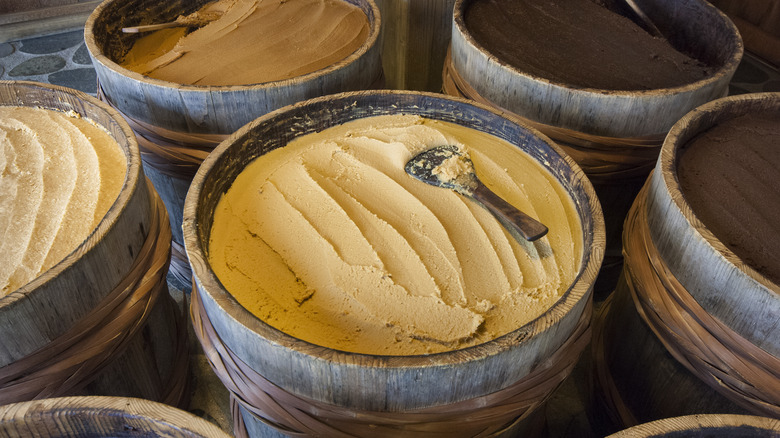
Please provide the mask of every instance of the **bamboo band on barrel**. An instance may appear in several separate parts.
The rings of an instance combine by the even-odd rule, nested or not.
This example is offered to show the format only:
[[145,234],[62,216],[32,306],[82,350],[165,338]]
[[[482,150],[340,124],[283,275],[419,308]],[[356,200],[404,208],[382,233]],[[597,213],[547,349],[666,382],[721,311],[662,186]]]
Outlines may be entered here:
[[[240,359],[222,342],[213,327],[200,301],[200,292],[196,289],[192,295],[191,313],[194,329],[215,372],[231,393],[232,399],[262,422],[288,435],[344,437],[358,437],[369,436],[379,438],[400,436],[411,437],[492,437],[522,420],[544,402],[570,373],[590,339],[590,320],[592,304],[590,298],[573,333],[561,347],[524,378],[508,387],[492,394],[445,405],[399,412],[370,412],[335,406],[291,394],[268,381]],[[234,432],[239,436],[246,433],[241,417],[234,404]]]
[[216,146],[229,136],[220,134],[198,134],[173,131],[145,123],[129,116],[121,111],[104,92],[99,82],[97,88],[97,97],[117,110],[128,123],[136,135],[144,163],[152,167],[160,172],[171,177],[189,180],[193,178],[201,163]]
[[[593,380],[597,389],[592,395],[603,404],[606,409],[599,411],[604,415],[608,417],[610,424],[619,425],[623,428],[634,426],[640,423],[625,403],[610,373],[606,356],[606,344],[612,342],[614,333],[611,329],[614,315],[612,308],[615,300],[624,298],[618,289],[607,297],[598,311],[594,314],[592,347],[593,373]],[[616,306],[619,310],[623,306]]]
[[679,282],[661,258],[649,234],[646,212],[647,183],[640,193],[626,220],[624,234],[625,277],[639,314],[670,353],[691,372],[714,389],[738,405],[756,414],[780,418],[780,359],[766,352],[728,327],[704,310]]
[[187,285],[191,284],[192,278],[192,274],[191,270],[184,246],[172,239],[171,244],[172,255],[171,253],[171,262],[169,270],[169,275],[175,278],[179,283]]
[[665,135],[654,135],[641,137],[623,138],[593,135],[569,129],[548,125],[528,119],[498,106],[479,94],[455,69],[448,49],[444,64],[443,75],[443,90],[445,94],[467,98],[498,109],[507,117],[533,127],[549,137],[564,149],[583,169],[591,181],[595,183],[622,181],[634,179],[644,179],[654,166],[661,148]]
[[[164,290],[169,256],[170,228],[165,210],[155,192],[152,198],[152,215],[149,232],[140,251],[127,275],[100,303],[67,331],[40,349],[0,369],[0,404],[69,395],[89,384],[101,370],[120,354],[143,326],[151,310]],[[176,388],[172,388],[169,394],[175,395]]]
[[[97,89],[97,97],[119,112],[128,123],[136,135],[144,163],[153,167],[161,173],[176,178],[191,180],[194,176],[202,162],[215,147],[230,135],[224,134],[200,134],[170,130],[141,121],[129,116],[121,111],[104,92],[98,80]],[[384,75],[380,68],[379,76],[374,80],[369,89],[384,89]]]

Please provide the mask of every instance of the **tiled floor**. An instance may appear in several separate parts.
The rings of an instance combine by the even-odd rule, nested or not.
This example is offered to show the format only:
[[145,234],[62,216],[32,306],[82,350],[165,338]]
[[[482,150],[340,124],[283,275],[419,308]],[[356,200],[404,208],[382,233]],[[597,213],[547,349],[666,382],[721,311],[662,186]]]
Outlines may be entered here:
[[29,80],[69,87],[94,95],[96,90],[96,75],[83,38],[83,30],[76,30],[70,32],[0,44],[0,80]]
[[[30,80],[70,87],[94,95],[96,88],[96,76],[83,40],[83,30],[76,30],[59,34],[0,44],[0,80]],[[586,364],[577,368],[573,374],[554,395],[547,405],[548,437],[594,437],[584,412],[584,407],[587,391]],[[195,383],[191,411],[208,419],[229,430],[230,418],[227,408],[227,393],[210,370],[203,354],[195,354],[192,359]],[[747,54],[735,75],[730,87],[730,94],[766,91],[780,91],[780,75],[777,70]]]

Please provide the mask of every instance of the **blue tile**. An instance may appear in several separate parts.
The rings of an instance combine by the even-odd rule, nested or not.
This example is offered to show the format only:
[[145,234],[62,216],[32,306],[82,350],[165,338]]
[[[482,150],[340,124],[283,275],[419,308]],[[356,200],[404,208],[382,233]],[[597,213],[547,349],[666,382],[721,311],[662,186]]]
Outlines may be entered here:
[[74,63],[82,65],[91,65],[92,63],[89,53],[85,44],[82,44],[75,52],[72,59]]
[[76,89],[93,95],[96,93],[97,77],[94,69],[90,68],[78,68],[80,69],[66,70],[48,75],[48,82],[52,84]]
[[15,67],[8,73],[10,77],[31,76],[52,73],[61,69],[66,66],[66,61],[61,56],[53,55],[45,55],[28,59]]
[[19,51],[32,54],[48,54],[55,53],[74,46],[84,41],[83,34],[83,29],[69,32],[41,37],[27,39],[23,40]]
[[8,56],[15,52],[14,46],[9,43],[0,43],[0,58]]

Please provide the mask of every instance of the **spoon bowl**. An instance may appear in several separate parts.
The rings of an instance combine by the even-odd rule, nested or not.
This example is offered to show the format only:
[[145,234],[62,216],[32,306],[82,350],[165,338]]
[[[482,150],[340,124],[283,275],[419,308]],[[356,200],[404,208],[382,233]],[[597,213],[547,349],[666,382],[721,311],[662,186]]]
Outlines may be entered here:
[[414,178],[431,185],[453,190],[479,203],[494,215],[507,229],[516,231],[523,238],[529,241],[534,241],[542,237],[548,232],[548,228],[537,220],[519,210],[492,191],[480,181],[475,172],[471,160],[454,145],[445,145],[428,149],[418,154],[408,161],[405,166],[405,171]]

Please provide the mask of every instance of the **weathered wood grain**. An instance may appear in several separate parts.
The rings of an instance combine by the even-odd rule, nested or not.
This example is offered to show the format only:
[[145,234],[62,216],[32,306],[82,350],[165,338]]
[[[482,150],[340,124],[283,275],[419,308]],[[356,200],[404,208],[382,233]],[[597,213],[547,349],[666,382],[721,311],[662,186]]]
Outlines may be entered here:
[[676,437],[683,436],[693,438],[716,438],[721,437],[735,438],[764,437],[768,438],[780,435],[780,420],[761,417],[738,415],[691,415],[673,418],[669,418],[639,425],[619,432],[609,436],[609,438]]
[[451,36],[452,14],[454,0],[376,0],[382,17],[382,26],[380,40],[382,61],[387,81],[388,88],[397,89],[439,92],[442,86],[441,74],[447,49]]
[[94,396],[90,397],[63,397],[0,406],[0,436],[9,437],[25,436],[48,437],[104,437],[145,436],[224,438],[230,437],[216,426],[203,419],[189,413],[164,404],[134,398]]

